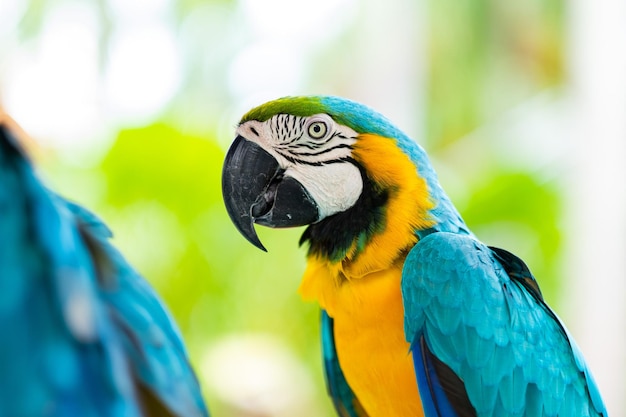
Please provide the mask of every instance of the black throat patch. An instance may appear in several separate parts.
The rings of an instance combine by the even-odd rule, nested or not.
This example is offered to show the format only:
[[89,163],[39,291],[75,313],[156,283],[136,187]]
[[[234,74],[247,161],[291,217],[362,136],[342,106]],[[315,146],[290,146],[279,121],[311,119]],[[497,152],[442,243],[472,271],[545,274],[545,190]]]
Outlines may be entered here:
[[343,260],[356,242],[357,256],[373,235],[381,230],[384,225],[386,211],[385,207],[389,197],[389,190],[382,188],[368,177],[364,169],[358,163],[353,162],[359,169],[363,182],[363,190],[355,205],[343,212],[337,213],[317,223],[309,225],[301,237],[299,245],[309,242],[308,256],[314,255],[322,257],[334,262]]

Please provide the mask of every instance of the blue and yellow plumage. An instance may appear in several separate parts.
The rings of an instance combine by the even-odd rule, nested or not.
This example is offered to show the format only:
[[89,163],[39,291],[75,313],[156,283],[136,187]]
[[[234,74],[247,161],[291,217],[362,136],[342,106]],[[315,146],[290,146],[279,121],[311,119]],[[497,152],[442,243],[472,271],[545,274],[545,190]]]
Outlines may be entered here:
[[253,223],[274,227],[307,226],[300,243],[308,243],[307,266],[300,289],[303,298],[318,301],[322,308],[322,337],[327,384],[339,416],[345,417],[410,416],[425,415],[429,417],[498,416],[607,416],[602,399],[579,350],[559,319],[544,302],[535,279],[521,260],[505,250],[487,247],[472,234],[442,188],[424,150],[381,115],[358,103],[335,97],[289,97],[269,102],[246,113],[238,126],[237,137],[226,157],[222,188],[231,220],[250,241],[261,248]]
[[0,347],[0,415],[16,417],[43,416],[105,416],[109,417],[172,416],[209,416],[176,325],[157,295],[143,278],[139,276],[109,242],[111,234],[107,227],[88,211],[56,195],[41,183],[12,132],[9,121],[0,117],[0,312],[0,327],[4,335]]

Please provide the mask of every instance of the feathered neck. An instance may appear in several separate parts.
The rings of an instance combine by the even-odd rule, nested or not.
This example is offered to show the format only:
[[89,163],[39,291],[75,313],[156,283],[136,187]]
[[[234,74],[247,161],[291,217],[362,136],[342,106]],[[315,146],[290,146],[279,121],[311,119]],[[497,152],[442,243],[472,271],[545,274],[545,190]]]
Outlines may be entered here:
[[417,172],[415,164],[397,145],[394,139],[371,134],[361,134],[355,144],[352,155],[355,163],[360,169],[364,186],[361,196],[355,205],[345,212],[336,214],[308,227],[302,236],[301,243],[309,242],[308,256],[334,265],[341,262],[344,272],[354,277],[360,277],[374,271],[386,269],[407,252],[418,241],[418,233],[436,227],[436,221],[431,212],[436,205],[430,195],[427,181]]

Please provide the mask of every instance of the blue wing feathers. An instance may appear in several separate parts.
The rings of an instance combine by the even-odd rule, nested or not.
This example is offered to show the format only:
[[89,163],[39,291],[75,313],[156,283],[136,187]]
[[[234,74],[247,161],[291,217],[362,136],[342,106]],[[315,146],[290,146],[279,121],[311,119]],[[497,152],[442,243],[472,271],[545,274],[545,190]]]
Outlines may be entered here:
[[536,282],[523,262],[508,252],[488,248],[470,236],[441,232],[426,235],[408,255],[404,265],[402,287],[405,312],[405,334],[413,346],[422,336],[433,355],[448,366],[463,382],[469,398],[478,416],[606,416],[606,411],[594,382],[577,347],[558,318],[544,303]]
[[438,375],[435,370],[435,365],[424,342],[424,338],[418,338],[412,345],[413,359],[416,370],[416,375],[423,407],[426,415],[430,416],[445,417],[458,417],[458,415],[445,393]]
[[43,186],[6,125],[0,125],[0,271],[0,326],[6,336],[0,346],[0,416],[143,416],[150,411],[144,404],[141,386],[145,386],[163,404],[168,416],[208,416],[207,412],[177,328],[154,292],[109,243],[110,231],[93,215],[79,206],[62,199]]

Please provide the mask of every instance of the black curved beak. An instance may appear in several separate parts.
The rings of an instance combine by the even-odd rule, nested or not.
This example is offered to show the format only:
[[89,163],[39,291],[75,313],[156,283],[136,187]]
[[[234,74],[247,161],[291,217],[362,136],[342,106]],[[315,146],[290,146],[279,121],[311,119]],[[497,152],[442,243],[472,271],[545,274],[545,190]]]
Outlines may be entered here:
[[222,173],[222,192],[228,214],[240,233],[250,242],[260,249],[267,251],[259,239],[254,228],[254,223],[270,227],[290,227],[306,225],[315,222],[318,218],[318,209],[316,203],[304,187],[297,180],[283,175],[284,171],[279,165],[275,158],[257,144],[239,135],[227,152]]

